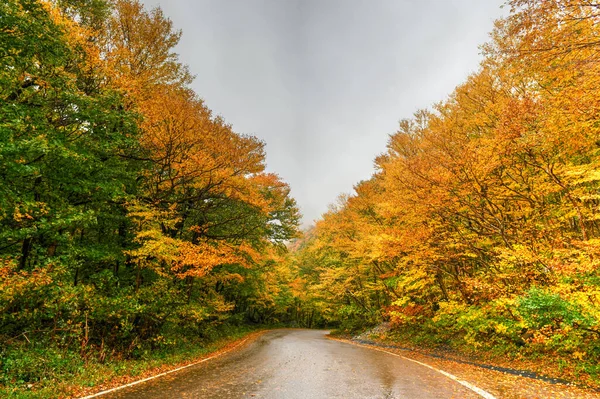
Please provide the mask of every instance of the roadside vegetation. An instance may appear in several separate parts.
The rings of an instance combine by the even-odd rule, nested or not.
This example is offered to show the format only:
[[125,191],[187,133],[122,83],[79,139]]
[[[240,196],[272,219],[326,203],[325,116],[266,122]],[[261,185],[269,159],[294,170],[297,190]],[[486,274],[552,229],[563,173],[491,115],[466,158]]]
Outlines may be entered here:
[[[234,348],[254,334],[259,334],[258,327],[230,326],[226,325],[207,337],[180,336],[172,345],[146,350],[136,356],[111,356],[102,361],[98,361],[97,353],[82,358],[78,353],[57,348],[50,349],[39,347],[20,348],[10,359],[8,366],[17,368],[21,373],[28,372],[31,379],[26,383],[9,383],[0,392],[1,397],[21,399],[31,399],[77,397],[82,397],[163,373],[176,368],[181,367]],[[25,371],[23,365],[28,367]]]
[[480,67],[445,100],[400,122],[399,130],[390,136],[386,151],[375,160],[376,170],[371,179],[358,183],[353,194],[341,197],[300,243],[288,262],[305,287],[307,307],[313,307],[323,320],[339,323],[342,331],[358,331],[387,320],[394,326],[387,339],[459,352],[534,369],[556,376],[600,386],[600,41],[600,5],[581,0],[511,0],[509,17],[497,22],[489,43],[482,47],[484,58]]

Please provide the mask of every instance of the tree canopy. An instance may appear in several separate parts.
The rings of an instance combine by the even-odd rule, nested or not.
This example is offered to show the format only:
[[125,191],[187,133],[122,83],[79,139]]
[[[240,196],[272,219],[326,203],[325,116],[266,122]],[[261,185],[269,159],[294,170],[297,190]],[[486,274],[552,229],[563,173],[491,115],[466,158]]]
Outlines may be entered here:
[[598,220],[600,179],[600,119],[599,6],[586,1],[509,0],[510,16],[497,22],[489,43],[484,46],[482,66],[445,100],[400,122],[398,131],[390,136],[386,151],[375,160],[377,170],[370,180],[357,183],[353,194],[341,198],[304,239],[290,261],[312,294],[309,301],[325,305],[321,317],[354,329],[388,319],[397,330],[420,331],[440,342],[457,342],[457,336],[468,348],[508,348],[512,351],[547,353],[564,359],[593,374],[600,355],[596,337],[600,334],[599,281],[600,225]]
[[189,85],[193,78],[174,51],[181,34],[159,8],[147,10],[136,0],[49,1],[9,0],[0,4],[0,179],[0,341],[10,343],[0,346],[1,383],[35,382],[46,377],[29,364],[15,363],[24,349],[51,346],[77,352],[84,358],[137,357],[149,348],[173,345],[176,340],[206,336],[222,322],[272,322],[282,318],[276,261],[286,252],[285,242],[296,237],[300,214],[287,184],[276,175],[265,171],[265,144],[255,137],[237,133],[221,116],[215,116]]

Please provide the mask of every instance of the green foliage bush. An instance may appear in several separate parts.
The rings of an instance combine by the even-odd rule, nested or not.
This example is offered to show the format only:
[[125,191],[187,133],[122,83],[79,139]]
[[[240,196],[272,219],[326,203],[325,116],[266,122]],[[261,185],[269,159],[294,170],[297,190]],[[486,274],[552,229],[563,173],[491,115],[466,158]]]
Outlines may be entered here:
[[354,304],[348,304],[339,307],[335,312],[334,319],[336,322],[336,328],[342,331],[349,333],[357,332],[366,328],[374,326],[381,320],[378,314],[373,312],[368,312],[364,309]]
[[536,329],[547,327],[558,329],[565,326],[573,327],[578,326],[589,328],[593,322],[591,318],[584,315],[578,306],[565,300],[558,294],[545,290],[533,286],[518,302],[517,308],[520,314],[529,327]]
[[36,383],[42,380],[50,381],[54,379],[73,375],[82,372],[85,362],[78,353],[58,347],[52,346],[48,346],[46,342],[33,342],[15,346],[11,346],[0,352],[0,384],[8,386],[30,383]]

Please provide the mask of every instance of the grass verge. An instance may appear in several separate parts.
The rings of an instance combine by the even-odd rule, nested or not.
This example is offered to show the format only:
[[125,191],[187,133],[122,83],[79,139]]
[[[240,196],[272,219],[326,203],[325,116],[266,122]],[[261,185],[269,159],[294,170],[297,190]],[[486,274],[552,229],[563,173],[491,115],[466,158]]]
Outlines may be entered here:
[[[46,349],[44,353],[47,358],[43,359],[36,359],[41,364],[50,365],[45,377],[34,383],[26,383],[22,381],[15,381],[9,384],[0,385],[0,398],[27,399],[75,398],[88,395],[168,371],[229,350],[248,338],[252,339],[264,332],[265,328],[237,327],[228,329],[225,337],[216,339],[210,342],[199,340],[182,339],[178,344],[165,349],[145,352],[139,359],[122,359],[114,358],[101,363],[95,358],[91,358],[85,361],[73,353],[62,353]],[[33,352],[32,356],[36,357],[42,355]],[[62,367],[55,366],[62,363]]]

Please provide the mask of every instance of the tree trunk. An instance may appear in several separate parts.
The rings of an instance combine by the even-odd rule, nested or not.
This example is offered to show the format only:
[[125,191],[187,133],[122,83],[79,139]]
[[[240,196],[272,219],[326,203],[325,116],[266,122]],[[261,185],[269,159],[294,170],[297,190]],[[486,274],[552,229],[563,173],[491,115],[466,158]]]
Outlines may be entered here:
[[23,240],[22,248],[21,253],[21,257],[19,263],[19,270],[24,270],[27,264],[32,245],[33,238],[29,237]]

